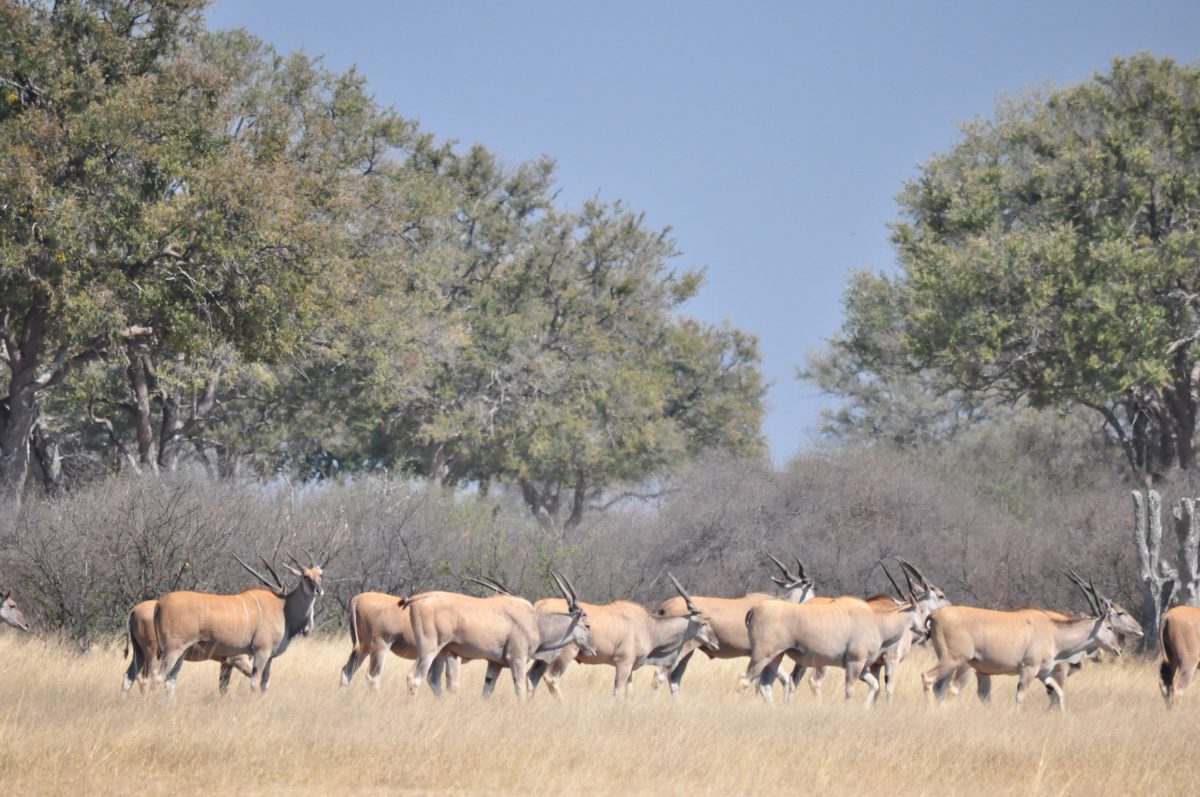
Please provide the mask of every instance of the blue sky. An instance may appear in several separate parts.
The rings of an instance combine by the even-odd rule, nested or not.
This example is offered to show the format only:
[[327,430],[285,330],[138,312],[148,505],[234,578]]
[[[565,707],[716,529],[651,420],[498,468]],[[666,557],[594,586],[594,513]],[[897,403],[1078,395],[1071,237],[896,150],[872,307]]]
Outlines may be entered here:
[[809,443],[828,399],[792,375],[807,353],[839,328],[845,277],[855,268],[886,269],[894,264],[886,225],[897,217],[894,198],[920,162],[954,144],[958,123],[990,113],[998,96],[1038,85],[1075,83],[1106,69],[1112,57],[1143,51],[1189,63],[1200,58],[1200,2],[854,2],[817,5],[797,2],[528,2],[384,2],[380,0],[217,0],[209,15],[210,27],[244,27],[282,50],[323,54],[331,68],[359,67],[377,99],[442,138],[484,144],[512,164],[546,154],[557,160],[562,203],[574,206],[594,194],[644,212],[649,226],[673,228],[682,267],[707,266],[707,286],[685,311],[710,322],[729,321],[760,336],[766,375],[773,381],[765,430],[778,463]]

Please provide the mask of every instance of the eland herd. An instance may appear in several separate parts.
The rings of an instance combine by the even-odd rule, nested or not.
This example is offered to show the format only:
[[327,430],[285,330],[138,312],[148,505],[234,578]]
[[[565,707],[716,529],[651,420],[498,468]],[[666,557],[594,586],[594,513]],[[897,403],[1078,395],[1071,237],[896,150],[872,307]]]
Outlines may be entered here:
[[[1066,677],[1102,652],[1121,655],[1121,635],[1143,636],[1135,618],[1070,569],[1064,573],[1084,595],[1089,610],[1080,616],[1032,606],[1000,610],[954,605],[917,567],[897,556],[907,586],[903,589],[879,561],[897,595],[819,597],[798,556],[795,570],[768,554],[782,575],[771,577],[778,589],[730,598],[691,596],[672,574],[667,575],[677,594],[652,611],[630,600],[597,605],[580,602],[568,577],[552,569],[549,575],[561,596],[530,602],[491,578],[468,578],[494,594],[484,597],[435,590],[404,597],[376,592],[359,593],[349,603],[351,651],[341,673],[341,687],[347,687],[364,660],[369,660],[367,682],[377,691],[389,653],[415,662],[407,679],[408,692],[414,696],[426,680],[435,694],[458,689],[461,662],[480,659],[488,663],[482,696],[489,696],[502,669],[510,670],[518,699],[531,695],[543,680],[551,693],[561,697],[561,678],[572,662],[611,665],[615,672],[613,695],[631,695],[633,671],[646,664],[656,668],[654,688],[666,683],[677,699],[689,662],[698,649],[710,658],[749,658],[736,690],[751,686],[769,703],[777,679],[790,700],[809,669],[811,690],[818,694],[828,668],[843,669],[846,698],[850,700],[857,681],[867,685],[866,706],[872,707],[881,688],[890,702],[899,667],[915,645],[930,644],[938,660],[921,678],[923,688],[940,702],[961,690],[974,671],[980,700],[990,699],[992,675],[1016,675],[1016,704],[1035,680],[1045,687],[1051,706],[1063,711]],[[270,578],[236,558],[259,584],[231,596],[179,590],[138,604],[129,612],[125,654],[131,656],[120,694],[161,682],[170,700],[183,662],[214,660],[220,663],[219,691],[225,695],[234,668],[249,677],[251,691],[266,692],[273,662],[296,636],[312,631],[315,600],[322,595],[323,566],[312,555],[307,567],[291,556],[283,566],[297,581],[289,587],[266,558],[259,557]],[[1200,607],[1177,606],[1166,612],[1159,631],[1162,645],[1161,690],[1168,707],[1176,703],[1200,665]],[[9,592],[0,595],[0,621],[28,632],[30,626]],[[795,663],[789,675],[780,671],[785,657]]]

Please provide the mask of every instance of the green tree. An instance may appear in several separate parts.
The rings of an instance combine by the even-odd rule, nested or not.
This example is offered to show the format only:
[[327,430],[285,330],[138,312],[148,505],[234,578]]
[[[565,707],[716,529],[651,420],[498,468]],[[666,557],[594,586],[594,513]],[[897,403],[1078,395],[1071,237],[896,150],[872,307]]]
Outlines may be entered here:
[[[339,152],[325,145],[333,119],[325,105],[310,103],[312,73],[306,58],[278,59],[244,33],[214,38],[203,33],[201,0],[78,0],[74,2],[5,4],[0,10],[0,288],[4,358],[11,376],[0,414],[0,491],[19,497],[29,468],[29,439],[38,415],[39,394],[62,384],[83,366],[118,353],[124,354],[140,463],[157,463],[150,407],[164,379],[158,359],[177,360],[228,347],[247,360],[269,360],[297,347],[310,312],[320,308],[320,277],[331,248],[329,217],[337,213]],[[165,392],[163,441],[179,433]],[[277,78],[274,95],[262,92],[264,70]]]
[[1200,213],[1200,68],[1140,55],[1113,61],[1111,70],[1079,85],[1001,103],[994,118],[965,125],[959,144],[925,164],[899,197],[904,219],[893,227],[900,271],[897,275],[856,274],[847,291],[845,324],[835,344],[877,379],[896,372],[933,373],[941,386],[1041,407],[1084,406],[1100,414],[1134,470],[1153,476],[1194,465],[1200,296],[1200,230],[1193,221]]

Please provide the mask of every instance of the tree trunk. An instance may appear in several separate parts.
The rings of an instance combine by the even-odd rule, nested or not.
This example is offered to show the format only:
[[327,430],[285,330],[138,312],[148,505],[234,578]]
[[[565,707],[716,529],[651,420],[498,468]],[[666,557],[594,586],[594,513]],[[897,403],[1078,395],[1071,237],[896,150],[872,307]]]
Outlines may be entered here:
[[30,464],[30,444],[32,431],[37,417],[35,393],[32,389],[25,387],[14,391],[0,407],[0,500],[6,503],[19,504],[22,496]]
[[1196,512],[1196,500],[1186,498],[1181,500],[1173,512],[1176,525],[1175,530],[1179,544],[1178,563],[1178,602],[1192,606],[1200,606],[1200,530],[1200,517]]
[[443,488],[445,480],[449,473],[449,466],[445,441],[440,441],[434,444],[429,456],[429,461],[427,466],[429,483],[435,492],[440,494]]
[[539,490],[535,484],[529,479],[520,479],[519,481],[524,499],[534,517],[545,530],[553,530],[559,506],[559,494],[557,489],[552,493],[549,487]]
[[566,542],[567,532],[577,527],[582,521],[586,506],[587,488],[588,484],[585,474],[581,471],[577,471],[573,495],[572,510],[563,527],[563,538]]
[[39,412],[33,429],[31,442],[35,456],[32,462],[39,478],[47,492],[53,495],[60,493],[63,488],[64,480],[60,450],[57,441],[53,435],[44,416]]
[[1166,403],[1173,418],[1177,459],[1179,467],[1185,470],[1190,469],[1194,463],[1194,439],[1196,428],[1197,404],[1194,395],[1194,383],[1193,368],[1190,362],[1191,350],[1187,346],[1179,348],[1175,355],[1173,364],[1175,373],[1174,385],[1165,392]]
[[156,472],[158,465],[152,421],[151,394],[151,382],[154,378],[149,354],[145,346],[132,341],[126,347],[129,363],[127,373],[134,398],[133,407],[133,418],[137,439],[139,464]]
[[1159,644],[1158,626],[1174,587],[1176,574],[1162,559],[1161,497],[1157,491],[1149,490],[1146,501],[1140,491],[1132,491],[1134,506],[1134,533],[1142,592],[1142,625],[1144,634],[1141,647],[1142,652],[1149,655],[1157,654]]

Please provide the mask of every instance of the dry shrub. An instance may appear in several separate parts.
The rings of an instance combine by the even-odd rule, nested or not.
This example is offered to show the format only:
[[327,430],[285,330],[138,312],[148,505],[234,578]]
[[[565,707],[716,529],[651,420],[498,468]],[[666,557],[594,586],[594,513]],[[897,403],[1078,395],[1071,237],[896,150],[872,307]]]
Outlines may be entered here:
[[432,588],[477,591],[463,576],[483,574],[499,578],[515,592],[535,598],[551,593],[546,571],[555,565],[569,572],[583,598],[597,603],[624,597],[653,604],[672,593],[664,574],[670,569],[696,594],[734,594],[770,588],[767,554],[802,557],[821,594],[869,594],[890,589],[876,562],[897,553],[915,562],[957,602],[1004,607],[1032,604],[1069,608],[1083,605],[1058,570],[1069,565],[1092,577],[1100,588],[1136,611],[1128,493],[1122,489],[1056,492],[1027,497],[1025,520],[1000,507],[968,480],[958,482],[897,453],[846,450],[802,456],[777,471],[767,463],[714,456],[699,459],[667,482],[665,497],[650,505],[626,504],[591,516],[567,537],[542,529],[513,495],[440,492],[404,481],[370,478],[295,487],[287,483],[231,485],[195,473],[113,479],[62,497],[35,501],[0,529],[0,562],[5,580],[39,622],[87,646],[98,635],[120,633],[130,605],[173,589],[236,591],[252,582],[233,557],[280,562],[286,554],[326,559],[328,596],[318,603],[318,623],[329,631],[342,628],[350,597],[368,589],[405,595]]

